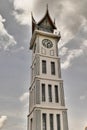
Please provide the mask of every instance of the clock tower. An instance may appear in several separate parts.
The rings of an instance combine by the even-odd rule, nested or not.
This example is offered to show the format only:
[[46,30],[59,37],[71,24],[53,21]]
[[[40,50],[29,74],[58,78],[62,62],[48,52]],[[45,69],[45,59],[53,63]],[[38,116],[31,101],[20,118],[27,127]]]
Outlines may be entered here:
[[56,29],[55,22],[53,22],[50,16],[48,8],[47,8],[46,12],[43,18],[37,23],[32,14],[32,37],[30,43],[30,48],[32,51],[32,56],[31,75],[31,84],[29,88],[29,106],[28,125],[28,130],[68,130],[67,112],[67,108],[65,107],[64,92],[63,85],[63,81],[61,77],[61,73],[60,60],[58,53],[58,43],[61,37],[60,34],[56,34],[54,30]]

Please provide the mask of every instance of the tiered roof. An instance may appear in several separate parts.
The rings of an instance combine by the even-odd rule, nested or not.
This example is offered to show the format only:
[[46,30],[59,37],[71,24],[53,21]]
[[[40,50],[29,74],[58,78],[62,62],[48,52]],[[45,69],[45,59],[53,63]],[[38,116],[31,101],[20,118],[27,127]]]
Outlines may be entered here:
[[55,22],[54,20],[54,23],[50,16],[48,8],[48,7],[47,5],[47,9],[45,14],[43,18],[37,23],[34,18],[32,13],[32,33],[33,33],[35,29],[40,30],[42,30],[48,32],[53,33],[54,29],[56,29]]

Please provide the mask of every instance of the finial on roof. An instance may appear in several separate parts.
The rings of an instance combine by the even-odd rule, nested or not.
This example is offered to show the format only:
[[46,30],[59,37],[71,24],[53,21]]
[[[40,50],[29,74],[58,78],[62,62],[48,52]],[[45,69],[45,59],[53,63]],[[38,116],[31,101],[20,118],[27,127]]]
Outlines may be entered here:
[[47,4],[47,11],[48,9],[48,2]]
[[46,8],[47,6],[47,13],[48,11],[48,2]]

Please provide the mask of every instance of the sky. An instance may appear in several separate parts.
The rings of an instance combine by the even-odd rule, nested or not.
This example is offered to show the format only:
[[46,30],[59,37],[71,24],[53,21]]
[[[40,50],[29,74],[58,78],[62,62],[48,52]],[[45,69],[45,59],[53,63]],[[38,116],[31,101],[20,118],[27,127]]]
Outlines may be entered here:
[[33,1],[27,0],[0,0],[0,130],[25,130],[27,127],[28,102],[28,95],[29,97],[28,91],[30,83],[30,76],[31,72],[30,68],[32,61],[32,53],[29,49],[29,42],[31,38],[31,13],[32,11],[37,23],[44,15],[46,11],[46,6],[48,2],[49,7],[49,11],[52,19],[56,21],[57,31],[61,33],[61,39],[58,44],[59,48],[59,55],[61,59],[62,78],[64,81],[64,86],[66,106],[68,109],[68,118],[69,130],[83,130],[87,125],[87,50],[87,6],[87,0],[31,0]]

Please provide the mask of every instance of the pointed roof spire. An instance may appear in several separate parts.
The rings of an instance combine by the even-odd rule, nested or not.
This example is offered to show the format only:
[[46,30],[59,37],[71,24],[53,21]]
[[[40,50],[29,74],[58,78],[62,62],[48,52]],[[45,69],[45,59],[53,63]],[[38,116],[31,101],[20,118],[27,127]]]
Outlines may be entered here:
[[46,8],[46,12],[45,16],[46,14],[49,15],[49,9],[48,4],[47,2]]
[[34,31],[37,23],[36,22],[33,16],[33,13],[31,12],[32,24],[32,35]]
[[46,6],[46,12],[43,18],[37,23],[34,18],[33,15],[32,11],[31,13],[32,21],[32,33],[33,33],[35,29],[40,30],[41,30],[52,33],[54,32],[54,29],[56,29],[55,23],[55,19],[54,22],[50,16],[48,7],[48,3]]
[[36,23],[36,22],[33,16],[33,15],[32,11],[31,14],[32,22]]
[[[45,28],[45,29],[50,27],[48,27],[49,25],[52,30],[54,29],[56,29],[56,27],[53,21],[50,16],[48,7],[48,3],[46,7],[48,8],[46,8],[46,12],[44,16],[44,17],[36,24],[40,27],[44,26],[42,27]],[[47,25],[47,23],[48,23],[48,24]],[[53,32],[54,31],[52,31],[52,32]]]
[[47,4],[47,12],[48,10],[48,2]]

